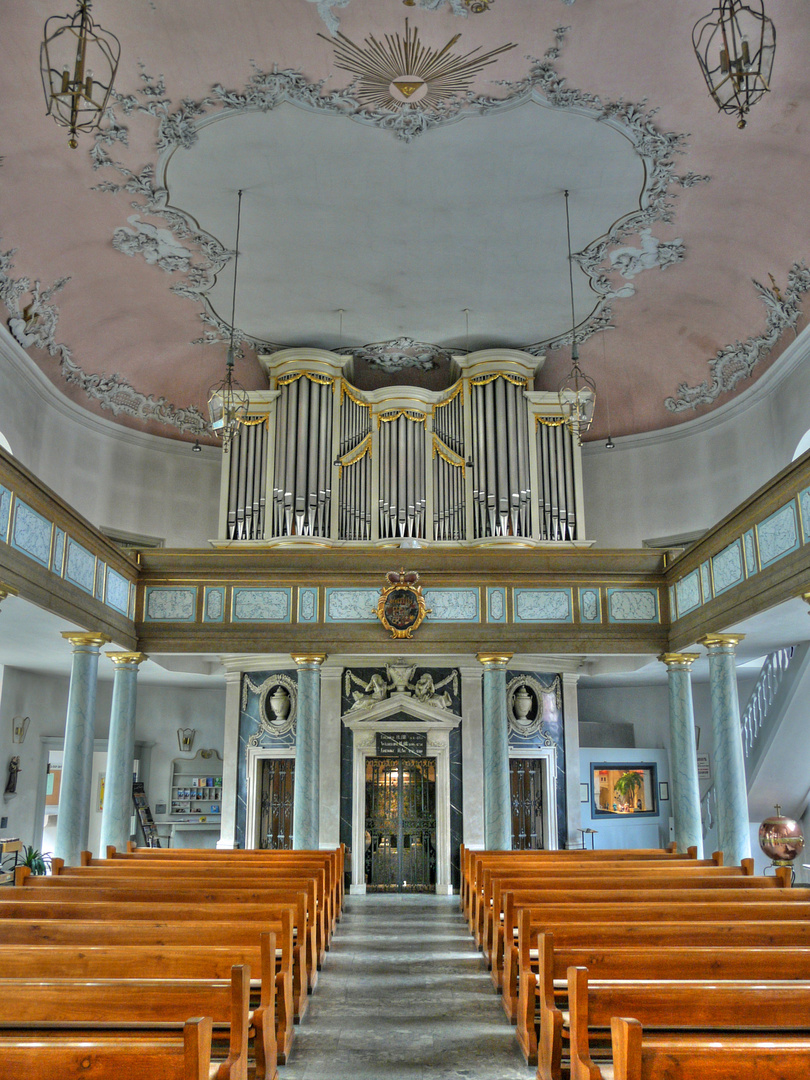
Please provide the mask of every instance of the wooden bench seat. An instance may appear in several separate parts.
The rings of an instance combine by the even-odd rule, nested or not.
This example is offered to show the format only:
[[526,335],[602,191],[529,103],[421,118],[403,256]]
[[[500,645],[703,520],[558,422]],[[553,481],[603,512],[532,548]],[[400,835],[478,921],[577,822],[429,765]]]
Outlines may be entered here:
[[181,1034],[157,1036],[139,1041],[137,1045],[113,1035],[99,1033],[78,1041],[68,1035],[46,1041],[26,1035],[0,1037],[0,1059],[5,1076],[30,1080],[85,1080],[90,1077],[102,1080],[210,1080],[211,1018],[194,1017],[186,1021]]
[[[220,996],[223,980],[233,980],[235,965],[261,977],[249,980],[250,1004],[248,1035],[254,1049],[257,1078],[273,1079],[277,1072],[275,945],[274,934],[264,933],[259,946],[207,946],[203,949],[194,946],[96,945],[81,946],[25,945],[3,945],[2,952],[6,970],[14,973],[13,980],[0,980],[0,990],[8,990],[8,996],[0,994],[0,1026],[21,1018],[18,1007],[31,986],[54,987],[43,992],[51,996],[64,991],[65,980],[92,980],[97,987],[106,987],[110,995],[102,999],[112,1007],[120,1008],[120,983],[127,983],[139,1007],[125,1016],[110,1012],[109,1021],[131,1019],[140,1022],[174,1019],[159,1006],[164,991],[173,990],[173,1004],[179,1000],[176,989],[168,985],[183,980],[193,1001],[202,1002],[216,1024],[222,1020],[204,988],[217,979]],[[45,1019],[88,1020],[88,1016],[74,1016],[77,1006],[71,1001],[70,1008],[57,1008],[44,1014]],[[239,1045],[235,1038],[232,1053]]]
[[[0,943],[4,951],[15,945],[42,946],[52,949],[82,947],[83,952],[105,947],[122,950],[120,971],[128,975],[131,971],[126,958],[130,951],[135,957],[139,948],[150,950],[158,957],[163,950],[178,947],[196,950],[202,965],[207,954],[211,955],[211,964],[224,962],[229,965],[239,961],[239,950],[251,950],[243,955],[255,972],[260,973],[260,1003],[269,1004],[274,994],[276,1007],[276,1044],[279,1063],[285,1062],[292,1046],[294,1031],[294,1010],[292,964],[292,922],[290,912],[285,912],[279,921],[266,920],[263,924],[190,920],[182,922],[138,920],[133,922],[110,920],[0,918]],[[273,933],[276,946],[275,971],[262,964],[264,933]],[[221,968],[203,968],[207,977],[221,977]],[[251,962],[258,949],[258,962]]]
[[6,918],[20,918],[38,922],[56,919],[75,919],[108,922],[159,921],[174,923],[186,921],[200,922],[202,913],[209,924],[207,940],[214,944],[221,941],[217,927],[220,922],[252,923],[257,931],[270,928],[267,924],[282,917],[285,912],[292,912],[293,932],[291,967],[293,1009],[295,1020],[299,1021],[306,1011],[308,998],[308,974],[306,966],[306,922],[305,918],[306,894],[300,892],[297,908],[288,903],[235,903],[221,902],[204,910],[195,900],[187,899],[166,902],[165,893],[161,892],[159,901],[101,900],[61,900],[57,897],[41,899],[31,891],[21,888],[0,894],[0,941],[3,941],[3,924]]
[[222,1061],[211,1064],[210,1076],[216,1080],[248,1080],[248,1035],[253,1032],[258,1076],[274,1080],[274,1074],[267,1074],[261,1041],[255,1039],[256,1027],[251,1028],[249,967],[235,964],[227,980],[154,978],[150,979],[0,979],[0,1069],[3,1065],[2,1040],[24,1036],[44,1041],[87,1038],[103,1034],[137,1045],[142,1039],[177,1038],[171,1027],[180,1028],[191,1009],[203,1007],[213,1022],[213,1031],[224,1035],[227,1057]]
[[[586,967],[570,966],[567,973],[568,1027],[570,1054],[570,1080],[603,1080],[603,1072],[592,1056],[592,1046],[596,1045],[598,1055],[605,1058],[605,1036],[609,1036],[612,1019],[617,1016],[631,1016],[643,1025],[645,1032],[687,1032],[716,1033],[743,1032],[749,1035],[760,1032],[810,1036],[810,982],[742,979],[701,981],[696,979],[656,980],[635,977],[628,969],[624,974],[629,977],[610,981],[592,979]],[[538,1068],[538,1080],[551,1080],[551,1073]]]
[[702,1080],[743,1080],[752,1076],[756,1080],[807,1080],[810,1057],[810,1034],[794,1035],[783,1033],[754,1034],[682,1033],[665,1034],[644,1032],[641,1024],[634,1019],[614,1018],[611,1027],[613,1063],[611,1080],[686,1080],[693,1077]]
[[[750,976],[766,978],[810,978],[810,924],[779,923],[698,924],[676,923],[648,925],[626,926],[575,924],[550,931],[525,925],[525,916],[521,926],[523,959],[515,1015],[517,1040],[528,1062],[534,1065],[538,1054],[538,1040],[545,1043],[545,1061],[555,1060],[559,1057],[560,1008],[557,992],[570,964],[586,965],[596,977],[619,978],[630,969],[648,978],[689,977],[729,979]],[[535,945],[534,957],[525,958],[525,944]]]

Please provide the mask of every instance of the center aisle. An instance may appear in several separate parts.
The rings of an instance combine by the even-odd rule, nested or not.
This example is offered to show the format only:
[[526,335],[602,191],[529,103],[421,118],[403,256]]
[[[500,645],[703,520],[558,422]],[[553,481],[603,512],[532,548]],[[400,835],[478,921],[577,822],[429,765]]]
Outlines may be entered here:
[[346,897],[346,907],[303,1022],[298,1029],[289,1064],[280,1069],[280,1080],[397,1080],[426,1075],[437,1078],[477,1080],[533,1080],[535,1070],[526,1066],[480,955],[475,949],[456,897],[408,895],[373,895]]

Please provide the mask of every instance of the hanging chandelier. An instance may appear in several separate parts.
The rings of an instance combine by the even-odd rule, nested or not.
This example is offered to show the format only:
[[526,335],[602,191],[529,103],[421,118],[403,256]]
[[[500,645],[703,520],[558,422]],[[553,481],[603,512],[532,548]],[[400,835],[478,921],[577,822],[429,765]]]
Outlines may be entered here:
[[238,205],[235,250],[230,339],[226,362],[225,378],[208,391],[208,404],[211,431],[222,441],[223,449],[227,449],[240,424],[247,415],[249,407],[249,399],[247,393],[234,377],[235,347],[235,309],[237,289],[242,190],[238,191]]
[[78,148],[78,133],[98,130],[110,96],[120,57],[120,44],[116,36],[94,24],[90,14],[91,0],[79,0],[77,10],[73,15],[53,16],[46,20],[40,54],[41,73],[48,115],[52,115],[58,125],[69,128],[69,147]]
[[698,21],[693,29],[693,45],[711,96],[720,110],[738,116],[738,128],[745,128],[748,111],[769,90],[775,51],[775,26],[765,14],[762,0],[746,4],[738,0],[720,0],[719,4],[706,16]]
[[558,393],[560,406],[565,418],[565,423],[580,446],[581,436],[591,426],[596,400],[596,389],[594,381],[583,373],[579,365],[579,357],[576,336],[576,325],[574,307],[573,262],[571,242],[569,208],[569,190],[564,191],[565,198],[572,327],[572,369],[560,385]]

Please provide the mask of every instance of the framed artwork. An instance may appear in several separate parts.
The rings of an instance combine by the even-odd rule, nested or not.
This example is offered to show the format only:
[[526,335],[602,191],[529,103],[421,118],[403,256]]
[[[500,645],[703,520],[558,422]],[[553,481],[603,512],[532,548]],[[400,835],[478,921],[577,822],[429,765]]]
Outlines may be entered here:
[[659,782],[658,787],[659,800],[662,802],[669,801],[669,786],[668,782]]
[[580,783],[580,803],[588,803],[590,798],[590,791],[588,783]]
[[591,762],[592,813],[594,817],[655,816],[658,812],[659,788],[657,780],[657,767],[656,763],[617,762]]

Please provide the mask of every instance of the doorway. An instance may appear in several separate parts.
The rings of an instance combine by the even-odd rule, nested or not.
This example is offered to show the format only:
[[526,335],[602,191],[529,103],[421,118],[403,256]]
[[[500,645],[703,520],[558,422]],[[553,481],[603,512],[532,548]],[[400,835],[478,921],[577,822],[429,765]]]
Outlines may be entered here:
[[366,762],[365,807],[365,883],[367,892],[435,892],[436,882],[436,758],[367,757]]
[[509,760],[510,782],[510,793],[512,820],[512,849],[517,850],[541,850],[545,848],[544,805],[546,801],[545,780],[545,763],[543,759],[535,757],[514,757]]
[[260,804],[258,847],[265,849],[292,849],[294,783],[295,759],[291,757],[261,759]]

